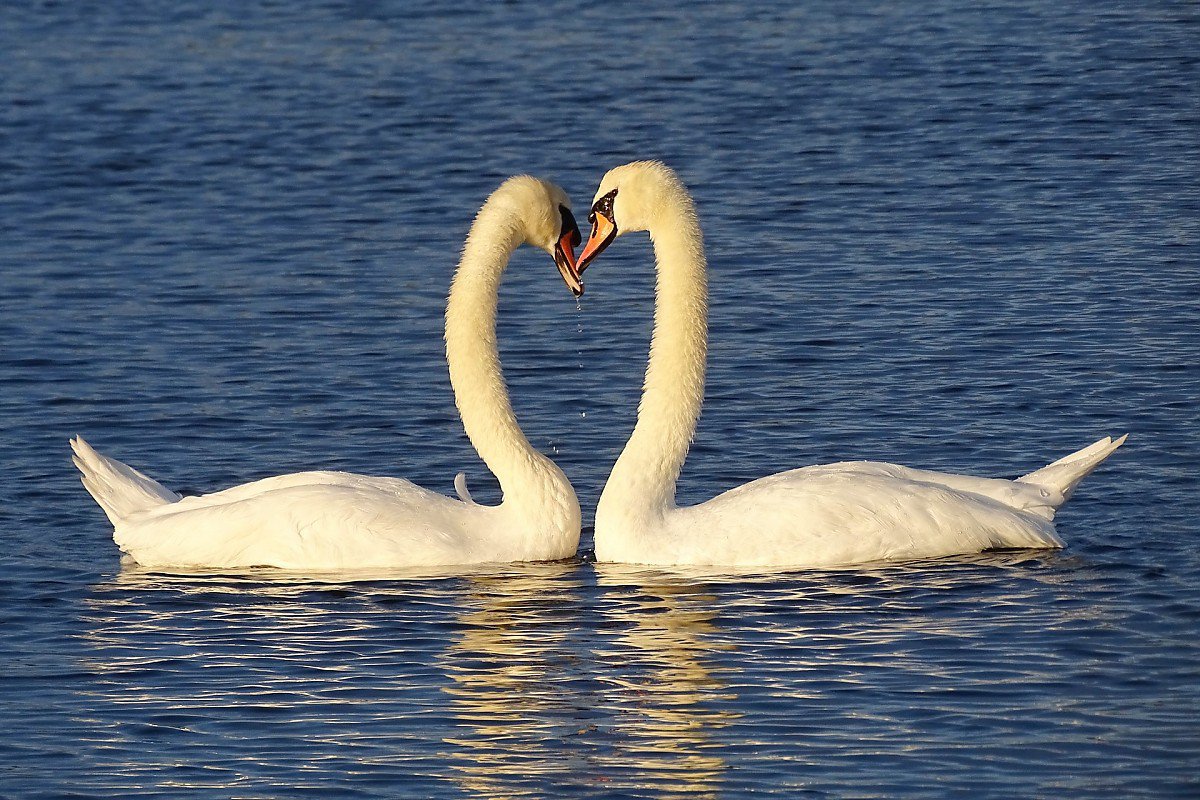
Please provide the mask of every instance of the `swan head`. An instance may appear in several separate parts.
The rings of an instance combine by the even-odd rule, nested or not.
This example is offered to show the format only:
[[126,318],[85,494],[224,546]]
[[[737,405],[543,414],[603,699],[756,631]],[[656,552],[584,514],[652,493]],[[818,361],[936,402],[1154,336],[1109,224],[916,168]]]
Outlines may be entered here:
[[551,182],[525,175],[509,178],[493,194],[489,202],[502,206],[519,225],[524,236],[524,243],[547,252],[553,259],[565,283],[576,297],[582,296],[584,289],[573,249],[580,244],[582,239],[577,223],[571,211],[570,201],[564,190]]
[[595,195],[588,219],[592,226],[591,236],[578,258],[577,267],[580,274],[616,238],[628,232],[647,231],[656,225],[665,209],[672,207],[681,198],[687,198],[686,189],[674,171],[659,161],[638,161],[613,168],[604,176]]

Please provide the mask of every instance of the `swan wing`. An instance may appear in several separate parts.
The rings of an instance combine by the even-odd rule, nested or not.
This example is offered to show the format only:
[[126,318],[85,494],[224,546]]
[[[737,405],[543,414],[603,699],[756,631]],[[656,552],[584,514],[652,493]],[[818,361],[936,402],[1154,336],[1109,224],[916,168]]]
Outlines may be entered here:
[[986,497],[1012,509],[1035,514],[1049,520],[1053,519],[1054,510],[1064,502],[1063,494],[1052,487],[1003,479],[989,478],[917,469],[889,463],[858,461],[810,467],[795,471],[811,475],[826,472],[840,472],[884,476],[917,484],[928,484],[944,487],[957,492]]
[[922,473],[880,464],[850,462],[783,472],[740,486],[696,507],[678,509],[669,540],[677,552],[670,554],[672,561],[753,566],[829,566],[878,561],[930,558],[1002,548],[1062,546],[1049,520],[1035,513],[1026,512],[990,496],[942,481],[921,480]]
[[361,476],[334,472],[311,472],[270,478],[199,497],[189,497],[123,521],[113,536],[119,546],[144,566],[272,567],[334,569],[466,563],[479,555],[474,551],[485,543],[470,535],[487,509],[450,499],[402,479]]

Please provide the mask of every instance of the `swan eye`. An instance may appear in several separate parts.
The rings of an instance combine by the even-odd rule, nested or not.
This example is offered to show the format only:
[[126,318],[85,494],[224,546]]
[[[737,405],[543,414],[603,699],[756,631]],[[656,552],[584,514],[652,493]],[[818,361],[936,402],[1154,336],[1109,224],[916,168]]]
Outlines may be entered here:
[[615,227],[615,221],[613,208],[618,189],[613,189],[608,193],[596,200],[587,218],[592,227],[592,235],[594,238],[597,234],[597,214],[604,217]]
[[613,208],[618,189],[613,189],[595,202],[589,215],[589,222],[595,223],[595,214],[599,213],[607,217],[610,221],[614,221],[613,212]]

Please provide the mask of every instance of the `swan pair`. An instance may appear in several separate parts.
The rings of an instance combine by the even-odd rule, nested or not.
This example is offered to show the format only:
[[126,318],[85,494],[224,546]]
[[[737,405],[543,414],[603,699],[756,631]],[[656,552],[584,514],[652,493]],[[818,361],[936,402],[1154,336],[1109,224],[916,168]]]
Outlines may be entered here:
[[142,566],[232,568],[259,566],[317,570],[397,568],[563,559],[576,554],[582,518],[576,494],[560,468],[530,445],[514,416],[500,367],[495,326],[499,282],[512,254],[523,243],[548,252],[574,295],[583,294],[582,272],[620,235],[648,230],[658,263],[655,325],[637,424],[603,491],[596,510],[595,544],[597,560],[655,565],[700,565],[762,568],[835,566],[882,560],[919,559],[1005,548],[1060,548],[1052,517],[1080,481],[1125,441],[1107,438],[1015,481],[952,475],[875,462],[850,462],[802,468],[753,481],[696,506],[675,506],[676,484],[701,412],[706,364],[707,330],[706,262],[693,200],[675,173],[660,162],[635,162],[610,170],[601,183],[588,216],[593,230],[577,261],[573,251],[582,239],[563,190],[527,175],[508,179],[487,199],[471,227],[447,302],[445,337],[452,388],[467,436],[504,491],[498,507],[475,504],[460,474],[455,481],[460,500],[445,497],[402,479],[314,471],[270,478],[199,497],[183,498],[137,470],[98,453],[79,437],[71,441],[84,485],[112,521],[117,545]]

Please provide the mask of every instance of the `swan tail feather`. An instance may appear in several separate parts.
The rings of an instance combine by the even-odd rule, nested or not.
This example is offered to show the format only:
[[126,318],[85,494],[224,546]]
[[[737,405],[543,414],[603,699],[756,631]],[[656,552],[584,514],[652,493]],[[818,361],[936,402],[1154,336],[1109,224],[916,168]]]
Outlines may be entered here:
[[74,455],[72,461],[82,474],[82,483],[104,512],[114,526],[132,514],[157,506],[179,501],[182,497],[132,467],[98,453],[80,436],[70,440]]
[[454,478],[454,486],[457,494],[461,501],[470,505],[476,505],[470,492],[467,485],[467,477],[465,473],[459,471]]
[[1093,444],[1052,463],[1047,466],[1019,478],[1019,482],[1041,486],[1052,489],[1061,494],[1062,500],[1057,506],[1069,499],[1078,484],[1100,464],[1125,442],[1128,433],[1114,440],[1107,436]]

